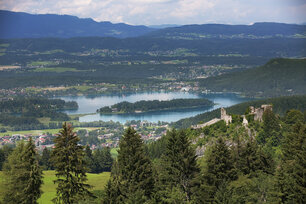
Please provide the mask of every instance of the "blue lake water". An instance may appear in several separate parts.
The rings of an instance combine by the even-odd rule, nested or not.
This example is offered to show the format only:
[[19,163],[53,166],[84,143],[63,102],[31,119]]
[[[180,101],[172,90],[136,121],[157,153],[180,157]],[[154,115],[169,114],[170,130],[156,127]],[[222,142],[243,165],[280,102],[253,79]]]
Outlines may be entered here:
[[217,108],[231,106],[243,102],[251,100],[251,99],[239,97],[238,95],[232,94],[196,94],[184,92],[154,92],[150,93],[149,92],[145,93],[140,93],[125,95],[106,95],[84,96],[72,96],[58,97],[66,101],[76,101],[79,106],[78,110],[69,111],[65,111],[66,113],[71,114],[75,114],[94,113],[98,109],[104,106],[109,106],[123,101],[134,102],[142,100],[168,100],[180,98],[206,98],[213,101],[216,105],[210,108],[204,108],[186,109],[166,111],[159,111],[144,113],[125,114],[115,115],[100,115],[99,113],[92,115],[88,115],[80,117],[79,120],[81,122],[89,122],[102,120],[103,121],[114,121],[124,123],[129,120],[146,120],[152,122],[164,121],[169,122],[173,122],[187,117],[191,117],[204,112],[210,111]]

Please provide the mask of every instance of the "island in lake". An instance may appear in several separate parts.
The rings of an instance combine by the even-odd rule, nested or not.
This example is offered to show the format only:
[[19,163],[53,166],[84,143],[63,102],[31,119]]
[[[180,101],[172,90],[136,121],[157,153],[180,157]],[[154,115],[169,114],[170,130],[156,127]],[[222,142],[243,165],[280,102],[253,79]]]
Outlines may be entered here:
[[200,107],[211,107],[215,104],[210,100],[201,98],[202,99],[176,99],[164,101],[155,100],[147,101],[143,100],[132,103],[125,101],[115,104],[111,106],[106,106],[99,109],[96,111],[102,114],[113,114],[134,113],[140,113],[154,111],[168,110],[181,109],[195,108]]

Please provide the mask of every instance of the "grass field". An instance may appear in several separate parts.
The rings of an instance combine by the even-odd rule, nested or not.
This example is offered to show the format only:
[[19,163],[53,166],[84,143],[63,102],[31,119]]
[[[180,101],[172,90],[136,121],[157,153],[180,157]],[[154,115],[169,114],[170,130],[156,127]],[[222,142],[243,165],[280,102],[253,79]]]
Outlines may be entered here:
[[[4,133],[0,133],[0,137],[3,136],[7,135],[11,136],[17,134],[23,135],[27,134],[31,134],[35,136],[35,135],[39,135],[49,132],[47,133],[54,134],[58,133],[60,129],[45,129],[43,130],[33,130],[17,131],[8,131]],[[77,127],[73,129],[75,130],[73,131],[77,131],[81,129],[85,129],[90,131],[95,130],[100,128],[94,127]]]
[[[56,179],[54,171],[44,171],[44,183],[42,187],[42,189],[43,193],[41,197],[38,201],[41,204],[47,204],[52,203],[51,200],[55,197],[56,193],[56,185],[52,181]],[[88,181],[87,183],[93,186],[93,190],[103,190],[110,176],[110,172],[103,172],[105,173],[97,174],[87,174]],[[3,184],[3,172],[0,171],[0,198],[2,201],[3,194],[3,190],[5,187]]]
[[80,71],[75,68],[61,67],[47,67],[45,68],[37,68],[32,71],[37,72],[54,72],[59,73],[71,71],[69,72],[76,72]]

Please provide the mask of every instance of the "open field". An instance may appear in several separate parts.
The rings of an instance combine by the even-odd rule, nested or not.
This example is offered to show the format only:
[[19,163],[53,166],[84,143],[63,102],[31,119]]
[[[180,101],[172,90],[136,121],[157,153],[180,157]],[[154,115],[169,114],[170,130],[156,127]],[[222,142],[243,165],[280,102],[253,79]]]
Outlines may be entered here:
[[[53,134],[58,133],[60,129],[45,129],[43,130],[33,130],[17,131],[8,131],[4,133],[0,133],[0,137],[3,136],[9,135],[9,136],[17,134],[23,135],[28,134],[32,134],[33,136],[43,134],[48,132],[49,133]],[[81,127],[79,128],[74,128],[74,131],[77,131],[81,129],[85,129],[91,131],[91,130],[100,129],[96,127]]]
[[0,66],[0,71],[7,69],[17,69],[21,67],[19,66],[12,66],[6,65],[8,66]]
[[[55,171],[44,171],[44,183],[42,187],[43,194],[42,195],[38,202],[42,204],[47,204],[52,203],[51,200],[55,197],[56,193],[56,185],[52,181],[56,179],[55,175]],[[88,173],[87,176],[88,180],[88,184],[92,185],[93,187],[92,191],[93,190],[103,190],[110,176],[110,172],[106,172],[98,174],[94,174]],[[0,171],[0,199],[2,200],[4,186],[3,183],[4,178],[3,177],[3,172]]]
[[43,88],[43,90],[54,91],[68,89],[65,87],[61,86],[59,87],[55,87]]
[[76,69],[77,68],[61,67],[46,67],[44,68],[37,68],[32,71],[37,72],[53,72],[60,73],[69,71],[72,72],[76,72],[81,71]]

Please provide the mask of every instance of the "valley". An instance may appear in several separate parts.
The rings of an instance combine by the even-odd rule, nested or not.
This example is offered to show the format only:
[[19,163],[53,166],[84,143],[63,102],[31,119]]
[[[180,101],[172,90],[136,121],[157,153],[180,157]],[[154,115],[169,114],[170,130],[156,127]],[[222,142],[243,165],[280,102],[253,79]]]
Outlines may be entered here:
[[[96,20],[67,15],[47,14],[34,14],[0,10],[0,28],[6,28],[0,34],[0,203],[155,203],[305,203],[305,175],[303,167],[305,163],[306,73],[306,25],[295,24],[259,22],[247,25],[227,24],[206,24],[145,26]],[[166,4],[173,5],[175,1],[157,1]]]

